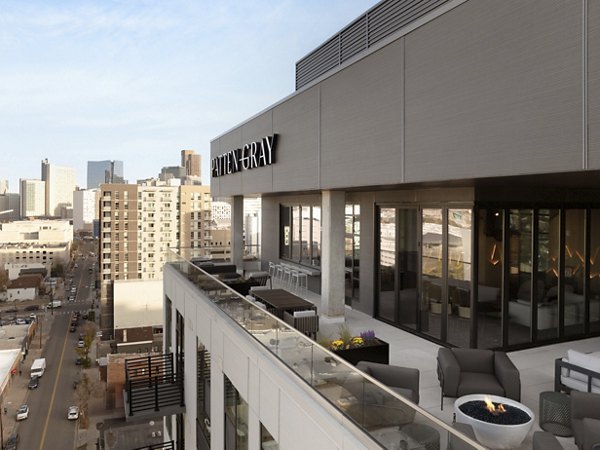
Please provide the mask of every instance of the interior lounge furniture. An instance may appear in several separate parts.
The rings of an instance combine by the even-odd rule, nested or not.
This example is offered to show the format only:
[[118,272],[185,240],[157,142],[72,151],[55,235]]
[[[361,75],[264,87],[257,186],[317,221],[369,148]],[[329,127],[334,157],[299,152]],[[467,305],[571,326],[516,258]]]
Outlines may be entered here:
[[559,358],[555,360],[555,391],[562,391],[569,392],[572,390],[600,393],[600,352],[590,353],[583,353],[569,348],[567,352],[567,357]]
[[571,391],[571,424],[573,431],[575,443],[580,450],[600,450],[600,394],[585,392]]
[[[344,386],[354,398],[348,410],[349,415],[361,425],[367,429],[379,429],[391,426],[399,426],[414,422],[415,410],[408,404],[395,398],[376,385],[361,378],[351,378]],[[402,367],[364,361],[361,361],[355,366],[403,397],[415,403],[419,402],[419,373],[418,369]]]
[[437,371],[441,389],[441,409],[443,410],[443,396],[454,397],[459,397],[470,394],[490,394],[510,398],[519,402],[521,389],[519,372],[505,352],[480,349],[450,348],[440,348],[437,357]]
[[296,311],[292,312],[284,311],[284,321],[299,331],[315,340],[319,329],[319,318],[315,310],[306,310],[304,311]]

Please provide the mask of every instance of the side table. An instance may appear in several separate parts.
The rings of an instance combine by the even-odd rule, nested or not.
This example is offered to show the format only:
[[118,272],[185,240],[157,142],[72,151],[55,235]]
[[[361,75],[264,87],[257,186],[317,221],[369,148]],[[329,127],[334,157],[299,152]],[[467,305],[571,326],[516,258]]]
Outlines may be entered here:
[[571,422],[570,399],[570,395],[560,392],[550,391],[540,392],[539,403],[539,424],[540,428],[555,435],[565,437],[572,436]]

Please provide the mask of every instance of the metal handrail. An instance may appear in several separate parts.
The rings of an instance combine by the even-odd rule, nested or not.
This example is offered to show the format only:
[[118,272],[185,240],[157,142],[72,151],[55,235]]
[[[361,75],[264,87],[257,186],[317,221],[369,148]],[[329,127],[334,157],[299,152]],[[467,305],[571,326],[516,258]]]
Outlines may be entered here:
[[[255,312],[266,315],[283,332],[296,335],[298,339],[306,342],[308,347],[316,348],[320,352],[326,354],[329,361],[334,361],[337,366],[341,365],[350,373],[354,374],[382,391],[392,399],[405,405],[429,420],[438,427],[455,436],[477,450],[483,450],[487,448],[467,436],[455,430],[451,425],[447,424],[418,405],[401,396],[376,379],[362,372],[333,352],[296,330],[273,314],[259,307],[213,276],[205,272],[190,261],[183,258],[177,251],[170,249],[167,256],[168,264],[191,281],[195,282],[189,277],[191,270],[202,276],[203,281],[210,282],[210,290],[205,290],[200,286],[196,286],[204,292],[214,305],[224,312],[239,326],[255,340],[263,346],[289,369],[304,381],[308,382],[269,347],[247,328],[242,322],[235,319],[233,312],[224,307],[231,303],[238,303]],[[324,397],[333,407],[354,422],[354,418],[328,398]],[[357,424],[369,438],[381,445],[369,430]],[[212,298],[209,291],[224,291],[223,295]],[[309,383],[316,392],[323,395],[316,387]],[[178,268],[182,263],[184,267]]]

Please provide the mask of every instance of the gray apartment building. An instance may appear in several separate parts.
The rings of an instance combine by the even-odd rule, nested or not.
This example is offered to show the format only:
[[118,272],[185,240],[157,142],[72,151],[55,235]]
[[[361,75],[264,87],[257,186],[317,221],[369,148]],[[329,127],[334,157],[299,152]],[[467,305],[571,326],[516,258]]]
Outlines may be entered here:
[[[262,199],[261,263],[285,261],[310,269],[309,288],[322,294],[322,313],[332,318],[343,316],[345,305],[440,344],[464,347],[516,349],[600,334],[600,3],[587,1],[475,0],[399,1],[383,0],[296,63],[296,91],[211,141],[211,195],[232,198],[233,234],[241,232],[243,198]],[[234,239],[233,258],[242,261],[242,241]]]

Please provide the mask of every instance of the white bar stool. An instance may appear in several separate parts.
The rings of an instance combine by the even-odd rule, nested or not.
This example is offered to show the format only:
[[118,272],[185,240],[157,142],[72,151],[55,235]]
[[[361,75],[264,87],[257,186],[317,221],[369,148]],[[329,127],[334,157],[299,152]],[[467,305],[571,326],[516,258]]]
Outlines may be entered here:
[[[300,292],[303,288],[305,293],[307,290],[307,282],[308,274],[300,270],[292,270],[290,280],[290,287],[293,287],[295,292]],[[294,282],[295,279],[295,284]]]

